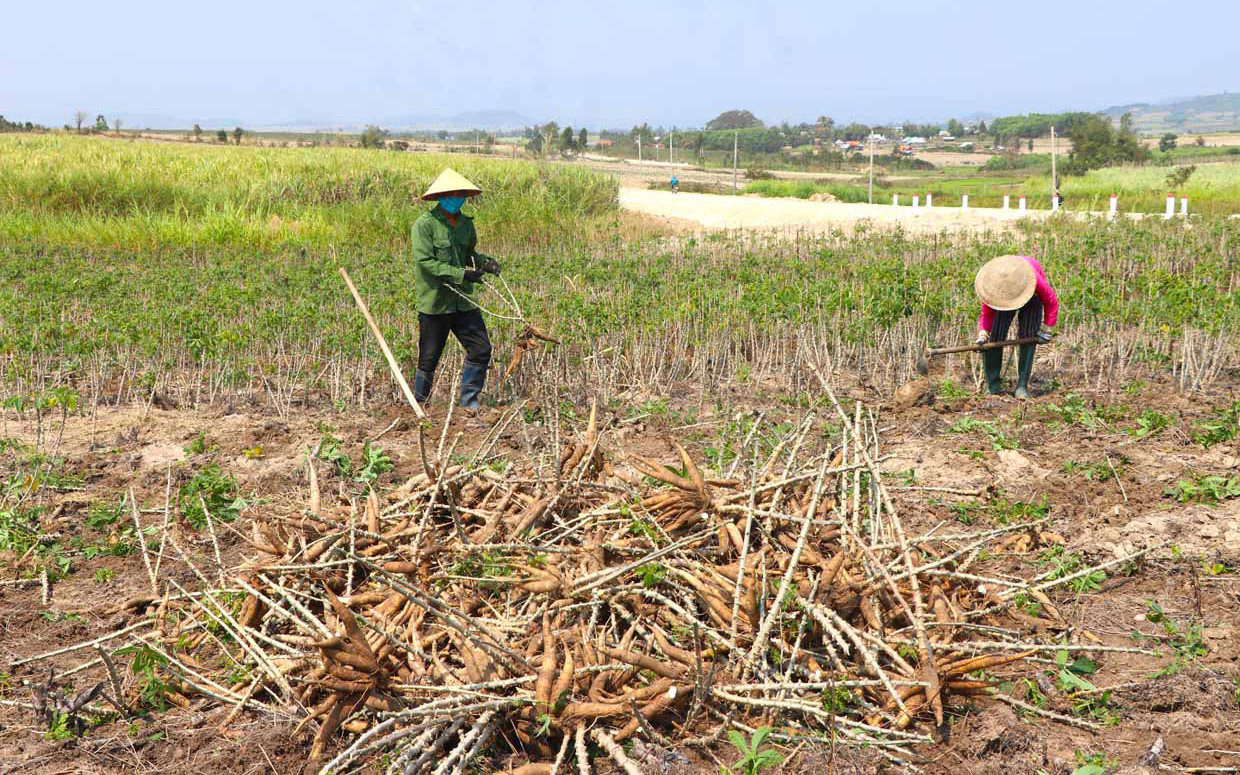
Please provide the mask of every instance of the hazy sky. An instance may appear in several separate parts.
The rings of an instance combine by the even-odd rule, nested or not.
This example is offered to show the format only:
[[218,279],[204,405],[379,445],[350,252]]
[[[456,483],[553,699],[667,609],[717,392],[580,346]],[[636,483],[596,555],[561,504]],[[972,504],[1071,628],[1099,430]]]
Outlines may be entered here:
[[63,125],[78,108],[94,114],[153,114],[196,120],[234,118],[252,125],[302,119],[361,122],[413,114],[447,115],[486,108],[517,111],[537,121],[619,127],[648,119],[652,124],[698,126],[726,108],[749,108],[767,122],[811,120],[820,115],[877,122],[971,114],[1083,109],[1240,89],[1240,4],[1233,0],[1079,0],[1074,3],[889,1],[871,3],[633,0],[622,2],[415,2],[246,0],[85,2],[0,0],[0,113],[13,118]]

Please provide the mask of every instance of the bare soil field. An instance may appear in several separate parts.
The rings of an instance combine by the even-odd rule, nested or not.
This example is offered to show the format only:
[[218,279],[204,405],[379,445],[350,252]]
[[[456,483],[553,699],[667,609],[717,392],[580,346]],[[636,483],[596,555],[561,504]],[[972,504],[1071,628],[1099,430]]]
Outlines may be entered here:
[[[1075,384],[1069,374],[1036,373],[1032,401],[974,395],[967,361],[959,360],[934,377],[967,386],[901,403],[890,394],[837,377],[839,395],[860,400],[877,412],[884,477],[911,533],[1031,520],[1029,527],[987,544],[972,571],[988,578],[1027,567],[1049,573],[1069,562],[1100,563],[1152,546],[1140,559],[1051,592],[1057,619],[1029,600],[987,622],[1015,640],[1060,638],[1091,688],[1086,691],[1052,659],[1029,660],[995,670],[1001,692],[1033,707],[1032,711],[980,697],[953,699],[935,745],[918,748],[918,765],[927,773],[1046,773],[1066,775],[1089,759],[1151,773],[1137,762],[1161,739],[1161,764],[1172,772],[1232,772],[1240,757],[1240,499],[1182,503],[1166,493],[1196,476],[1240,477],[1240,449],[1234,440],[1206,448],[1190,439],[1193,427],[1236,398],[1237,374],[1206,394],[1185,394],[1158,377],[1101,390]],[[309,735],[295,723],[193,695],[181,707],[89,728],[81,735],[53,735],[31,714],[32,691],[57,675],[74,693],[110,680],[93,647],[29,661],[33,657],[107,636],[141,620],[151,591],[144,553],[74,560],[76,568],[46,588],[22,578],[28,558],[6,557],[0,595],[0,773],[317,773],[306,759]],[[387,489],[424,471],[415,428],[407,410],[392,406],[365,412],[309,411],[280,421],[260,407],[222,405],[195,410],[156,406],[107,406],[43,429],[6,413],[3,435],[30,443],[51,434],[81,483],[50,493],[42,504],[52,516],[47,538],[69,547],[77,539],[108,541],[132,518],[145,529],[163,524],[167,498],[187,479],[189,467],[210,460],[235,476],[248,503],[247,512],[296,517],[307,507],[306,457],[330,432],[352,454],[368,441],[388,452],[395,466],[376,481]],[[761,417],[769,427],[793,425],[805,418],[786,378],[768,377],[744,385],[684,386],[654,412],[643,396],[603,410],[599,423],[608,446],[671,463],[680,440],[698,460],[706,459],[718,432],[739,413]],[[169,537],[205,572],[235,568],[254,552],[245,515],[234,525],[219,524],[217,539],[174,519]],[[905,771],[876,759],[872,751],[805,743],[778,746],[785,761],[773,773]],[[497,441],[500,454],[522,459],[548,448],[584,418],[587,408],[579,401],[563,424],[527,415]],[[726,743],[661,753],[644,772],[717,773],[737,755]],[[138,510],[111,527],[88,527],[93,505],[116,502],[132,491]],[[460,452],[477,447],[499,410],[479,424],[454,418],[452,427],[466,433]],[[190,589],[196,575],[168,550],[160,573]],[[325,497],[353,491],[351,481],[321,466]],[[1167,415],[1171,423],[1144,437],[1131,432],[1147,411]],[[525,761],[496,759],[488,771],[503,772]],[[592,763],[599,773],[619,772],[603,754]],[[111,650],[127,643],[122,636],[101,641]],[[431,413],[437,432],[446,418],[438,407]]]
[[931,233],[946,230],[982,231],[1004,228],[1023,218],[1048,218],[1053,214],[1046,210],[1029,210],[1022,214],[1017,209],[971,208],[935,208],[826,202],[817,202],[801,199],[752,196],[723,196],[683,192],[679,193],[635,188],[621,188],[620,206],[631,211],[698,224],[707,229],[800,229],[825,232],[839,229],[848,230],[862,223],[895,224],[915,233]]

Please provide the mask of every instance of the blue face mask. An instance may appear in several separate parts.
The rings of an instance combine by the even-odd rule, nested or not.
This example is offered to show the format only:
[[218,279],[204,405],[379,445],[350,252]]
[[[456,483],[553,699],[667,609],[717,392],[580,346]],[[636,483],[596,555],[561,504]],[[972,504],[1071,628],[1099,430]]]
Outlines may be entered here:
[[445,196],[438,199],[439,205],[446,212],[450,214],[455,214],[459,213],[465,201],[465,197],[458,197],[460,196],[450,197]]

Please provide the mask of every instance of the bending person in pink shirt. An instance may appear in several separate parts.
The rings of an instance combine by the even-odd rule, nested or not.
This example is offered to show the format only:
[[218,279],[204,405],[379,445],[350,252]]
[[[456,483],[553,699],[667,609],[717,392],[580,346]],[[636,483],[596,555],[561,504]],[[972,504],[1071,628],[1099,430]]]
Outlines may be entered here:
[[[975,281],[975,290],[982,304],[978,325],[977,344],[1006,340],[1013,317],[1018,320],[1018,339],[1037,337],[1041,343],[1050,342],[1057,322],[1059,307],[1057,296],[1038,262],[1032,257],[1009,255],[996,258],[988,262],[978,271]],[[989,394],[1000,394],[1003,347],[981,351]],[[1026,344],[1019,347],[1017,398],[1028,398],[1028,385],[1036,348],[1036,344]]]

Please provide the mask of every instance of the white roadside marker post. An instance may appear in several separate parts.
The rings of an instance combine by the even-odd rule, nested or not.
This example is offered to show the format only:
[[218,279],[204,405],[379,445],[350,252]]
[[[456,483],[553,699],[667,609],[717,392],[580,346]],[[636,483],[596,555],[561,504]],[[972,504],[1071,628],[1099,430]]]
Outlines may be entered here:
[[1108,214],[1108,220],[1114,220],[1118,211],[1118,194],[1113,193],[1110,198]]
[[1186,196],[1182,196],[1180,202],[1180,215],[1187,217],[1189,213],[1189,198]]
[[1166,207],[1164,215],[1164,219],[1169,219],[1173,218],[1175,210],[1175,198],[1174,194],[1168,194],[1166,201]]
[[1010,195],[1005,194],[1003,198],[1003,205],[1002,209],[1006,210],[1010,209]]
[[893,194],[892,197],[892,205],[894,206],[898,206],[899,204],[899,195],[897,194]]
[[916,210],[919,209],[919,202],[920,198],[919,195],[913,195],[912,202],[912,209]]
[[962,203],[961,208],[967,210],[969,207],[969,197],[967,193],[962,196]]
[[1022,195],[1019,197],[1018,204],[1018,210],[1022,213],[1026,211],[1026,197]]
[[932,203],[933,201],[932,197],[932,193],[927,193],[926,198],[926,208],[928,209],[932,207]]

